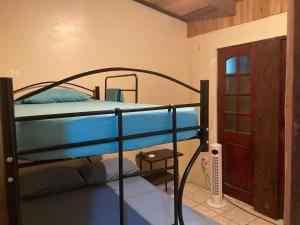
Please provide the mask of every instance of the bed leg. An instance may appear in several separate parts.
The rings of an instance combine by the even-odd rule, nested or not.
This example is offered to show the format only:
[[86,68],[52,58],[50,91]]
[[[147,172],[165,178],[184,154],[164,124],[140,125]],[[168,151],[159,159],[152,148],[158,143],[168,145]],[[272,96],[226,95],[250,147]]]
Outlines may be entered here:
[[124,225],[126,224],[125,217],[124,198],[124,189],[123,178],[124,180],[123,171],[123,117],[122,110],[120,109],[116,109],[116,113],[118,120],[118,141],[119,149],[118,153],[119,169],[119,197],[120,221],[120,225]]
[[1,200],[6,198],[6,202],[4,201],[0,203],[0,210],[3,210],[1,221],[5,224],[12,225],[21,225],[21,215],[19,193],[18,173],[17,160],[16,130],[15,127],[14,104],[12,78],[0,78],[0,146],[0,151],[3,153],[0,153],[0,174],[1,178],[0,185],[5,187],[0,189],[0,190],[4,190],[0,194]]
[[138,103],[138,77],[135,73],[135,103]]
[[98,86],[96,86],[94,90],[94,96],[93,96],[95,100],[100,100],[100,87]]
[[180,225],[184,225],[184,222],[182,208],[182,201],[184,189],[189,173],[201,152],[205,149],[205,145],[203,144],[201,144],[195,152],[192,158],[188,164],[188,165],[185,170],[182,178],[181,181],[179,189],[178,205],[178,209],[179,219]]
[[201,142],[201,144],[197,149],[188,164],[185,170],[182,178],[181,181],[179,189],[178,204],[178,211],[179,221],[180,225],[184,225],[184,222],[182,208],[182,201],[184,190],[185,185],[189,174],[193,166],[201,152],[208,151],[208,130],[209,114],[208,116],[209,108],[209,82],[208,80],[204,80],[202,81],[201,82],[201,89],[200,87],[201,92],[200,101],[201,105],[200,114],[200,125],[201,129],[199,135]]
[[178,166],[177,147],[177,122],[176,107],[173,107],[172,121],[173,137],[173,152],[174,170],[174,225],[178,225],[178,185],[179,181],[178,174]]

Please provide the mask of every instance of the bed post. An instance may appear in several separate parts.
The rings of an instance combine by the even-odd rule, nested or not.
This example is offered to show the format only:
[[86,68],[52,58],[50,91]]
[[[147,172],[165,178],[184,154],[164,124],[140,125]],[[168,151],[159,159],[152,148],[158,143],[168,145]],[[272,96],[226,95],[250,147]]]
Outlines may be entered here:
[[135,73],[135,103],[138,103],[138,77]]
[[209,108],[209,81],[207,80],[201,80],[200,87],[200,102],[201,106],[200,113],[200,125],[201,129],[199,133],[199,137],[201,141],[200,145],[195,152],[188,164],[185,170],[182,178],[181,181],[179,189],[178,204],[178,213],[180,225],[184,225],[184,220],[182,210],[182,201],[184,189],[189,173],[201,152],[207,152],[208,150],[208,132],[209,114],[208,116]]
[[201,133],[201,138],[200,136],[201,141],[205,146],[205,150],[208,151],[208,143],[209,119],[209,81],[207,80],[201,80],[200,88],[201,92],[201,96],[200,99],[202,106],[201,104],[200,119],[200,125],[203,130]]
[[119,205],[120,221],[120,225],[125,225],[126,223],[125,216],[124,197],[124,189],[123,178],[124,180],[123,171],[123,113],[121,109],[117,108],[115,110],[117,118],[118,118],[118,146],[119,144],[118,151],[118,158],[119,166],[118,164],[119,170]]
[[0,207],[0,216],[0,220],[1,224],[17,225],[21,225],[21,216],[20,209],[18,176],[17,159],[15,120],[14,110],[13,87],[11,78],[5,78],[1,77],[0,80],[0,152],[0,176],[2,177],[0,183],[1,187],[0,188],[1,193],[0,194],[1,200]]
[[94,92],[94,94],[93,98],[96,100],[100,100],[100,87],[98,86],[96,86],[93,92]]
[[178,188],[179,179],[178,170],[178,166],[177,147],[177,121],[176,108],[177,107],[173,106],[172,121],[173,140],[173,152],[174,170],[174,225],[178,225],[178,193],[179,195]]

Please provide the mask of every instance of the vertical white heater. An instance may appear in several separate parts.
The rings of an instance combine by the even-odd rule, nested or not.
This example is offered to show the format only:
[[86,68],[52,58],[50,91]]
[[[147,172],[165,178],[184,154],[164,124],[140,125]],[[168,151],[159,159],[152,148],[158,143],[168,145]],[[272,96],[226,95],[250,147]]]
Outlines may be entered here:
[[207,203],[211,206],[215,208],[221,208],[226,204],[223,200],[222,183],[222,145],[218,144],[211,144],[210,147],[211,170],[211,196]]

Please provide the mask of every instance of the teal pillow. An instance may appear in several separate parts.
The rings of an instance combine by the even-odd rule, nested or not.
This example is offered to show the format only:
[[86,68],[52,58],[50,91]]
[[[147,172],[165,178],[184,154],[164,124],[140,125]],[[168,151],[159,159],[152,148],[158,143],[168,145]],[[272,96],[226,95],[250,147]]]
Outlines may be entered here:
[[124,98],[122,90],[118,89],[107,89],[106,94],[106,99],[104,100],[109,101],[124,102]]
[[73,89],[59,88],[53,88],[55,89],[50,89],[41,93],[28,98],[17,103],[22,104],[40,104],[55,103],[72,102],[85,101],[90,99],[90,97],[84,93]]

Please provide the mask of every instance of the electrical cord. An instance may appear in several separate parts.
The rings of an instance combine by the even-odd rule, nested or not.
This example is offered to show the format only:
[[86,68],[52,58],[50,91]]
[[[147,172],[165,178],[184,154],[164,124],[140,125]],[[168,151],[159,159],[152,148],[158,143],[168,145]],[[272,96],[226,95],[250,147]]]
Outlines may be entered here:
[[[278,225],[277,224],[260,216],[257,215],[238,205],[238,204],[234,202],[226,196],[223,193],[223,198],[225,199],[230,203],[236,207],[251,215],[252,215],[258,218],[274,225]],[[203,174],[204,172],[206,182],[208,186],[209,190],[211,190],[211,180],[210,176],[207,171],[207,162],[203,157],[202,160],[202,164]]]
[[209,188],[210,189],[211,180],[209,174],[207,172],[207,161],[203,158],[202,157],[202,162],[201,166],[202,164],[202,169],[204,173],[205,177],[205,182],[206,180],[207,185]]
[[269,223],[274,225],[278,225],[277,224],[269,220],[257,215],[258,214],[255,214],[240,206],[231,200],[223,194],[223,198],[227,200],[225,201],[227,201],[236,207],[242,210],[247,213],[256,217]]

